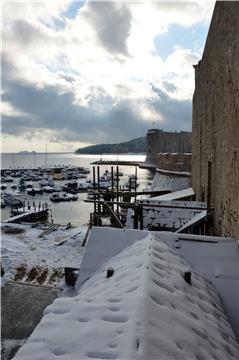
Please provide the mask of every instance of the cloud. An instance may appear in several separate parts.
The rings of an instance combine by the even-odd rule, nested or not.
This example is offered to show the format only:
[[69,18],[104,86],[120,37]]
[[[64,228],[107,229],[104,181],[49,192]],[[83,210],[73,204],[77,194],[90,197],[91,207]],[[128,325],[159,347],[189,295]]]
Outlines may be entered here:
[[184,27],[193,27],[196,23],[208,21],[209,5],[185,3],[149,3],[87,2],[77,9],[75,15],[67,19],[66,15],[71,1],[29,2],[4,3],[3,15],[4,21],[2,68],[3,99],[5,106],[2,122],[2,131],[7,135],[29,137],[39,140],[45,137],[45,141],[98,143],[123,141],[144,134],[153,121],[158,121],[161,128],[173,130],[190,129],[191,115],[191,100],[194,84],[194,74],[192,65],[200,59],[200,51],[186,47],[175,46],[166,58],[161,58],[155,47],[155,37],[170,30],[170,24],[177,23]]
[[[64,139],[70,141],[93,142],[98,143],[103,141],[112,142],[143,135],[147,128],[147,124],[139,115],[136,110],[130,102],[122,102],[115,106],[112,106],[112,98],[103,99],[108,102],[105,106],[109,108],[109,111],[97,111],[95,104],[88,108],[73,104],[73,98],[71,93],[66,93],[59,95],[54,87],[44,87],[44,89],[37,89],[33,86],[22,84],[12,81],[7,84],[8,91],[3,94],[3,101],[12,104],[15,109],[18,109],[19,114],[27,112],[27,116],[14,116],[14,113],[2,117],[2,131],[7,134],[23,136],[28,136],[29,132],[34,136],[34,131],[39,131],[41,129],[48,129],[54,141],[60,141]],[[96,100],[100,102],[103,98],[100,97]]]
[[127,56],[129,55],[127,47],[127,38],[129,37],[131,25],[131,14],[129,9],[126,4],[105,1],[99,2],[88,2],[85,7],[82,13],[85,18],[92,26],[99,41],[103,46],[110,54],[117,55],[122,55]]
[[156,100],[151,101],[151,105],[155,110],[156,112],[160,113],[162,117],[162,121],[161,125],[164,130],[173,131],[176,129],[179,131],[191,131],[191,127],[192,117],[191,115],[192,111],[192,104],[190,100],[180,100],[174,99],[167,95],[167,94],[163,89],[153,86],[152,85],[152,89],[157,96]]

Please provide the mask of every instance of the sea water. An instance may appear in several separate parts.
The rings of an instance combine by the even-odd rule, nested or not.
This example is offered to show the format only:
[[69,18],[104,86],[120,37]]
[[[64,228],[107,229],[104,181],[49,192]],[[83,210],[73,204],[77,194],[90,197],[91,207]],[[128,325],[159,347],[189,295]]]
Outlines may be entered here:
[[[90,173],[87,177],[92,180],[93,167],[92,162],[102,159],[102,160],[123,161],[138,161],[143,162],[145,159],[145,155],[82,155],[78,155],[71,153],[48,153],[47,155],[43,153],[19,153],[15,154],[1,154],[1,165],[2,169],[15,168],[13,169],[19,168],[52,167],[60,165],[70,165],[87,167],[90,169]],[[83,202],[87,197],[87,193],[78,193],[78,200],[73,202],[66,202],[54,203],[49,200],[49,194],[31,196],[24,192],[19,199],[32,202],[33,200],[37,205],[39,201],[43,202],[47,202],[51,210],[53,222],[57,224],[66,224],[70,222],[73,225],[80,225],[88,223],[90,214],[93,210],[93,204]],[[138,180],[140,185],[139,188],[141,190],[145,188],[149,181],[152,181],[153,175],[149,170],[137,168],[137,172]],[[135,173],[135,166],[119,166],[119,170],[123,172],[124,176],[120,178],[120,183],[122,184],[128,180],[128,175]],[[7,207],[1,210],[1,218],[3,220],[9,217],[10,207]],[[111,170],[111,166],[107,165],[100,165],[100,175],[102,175],[106,169]],[[8,190],[11,190],[12,183],[7,183]],[[39,187],[38,182],[32,182],[35,187]],[[19,178],[15,178],[13,182],[18,183]],[[62,182],[55,181],[55,185],[62,183]],[[114,170],[116,170],[116,166],[114,166]]]

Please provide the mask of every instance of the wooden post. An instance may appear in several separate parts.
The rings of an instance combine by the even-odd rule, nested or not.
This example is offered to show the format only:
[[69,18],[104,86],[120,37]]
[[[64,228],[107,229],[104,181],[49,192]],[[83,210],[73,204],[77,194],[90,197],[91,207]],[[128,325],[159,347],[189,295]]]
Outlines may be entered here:
[[[97,180],[98,196],[98,200],[100,200],[100,169],[98,165],[97,168]],[[98,207],[97,212],[98,214],[100,211],[101,205],[102,204],[98,203]]]
[[140,230],[143,230],[143,206],[141,205],[139,205],[138,209],[139,207],[139,216]]
[[111,166],[111,188],[112,192],[114,188],[114,177],[113,170],[113,166]]
[[[95,170],[95,166],[93,166],[93,186],[94,196],[94,200],[96,200],[95,189],[96,189],[96,185]],[[96,204],[94,201],[94,213],[96,213]]]
[[[137,189],[137,167],[135,167],[135,193]],[[136,198],[135,196],[135,200],[136,202]]]
[[138,229],[138,225],[139,213],[139,208],[137,204],[134,209],[134,229]]
[[[111,166],[111,187],[112,197],[113,197],[114,183],[114,179],[113,166]],[[114,204],[112,204],[111,207],[112,207],[112,211],[114,211]],[[112,199],[113,202],[113,198]]]
[[108,203],[106,202],[104,203],[107,208],[111,214],[113,218],[119,226],[120,228],[124,228],[123,224],[121,222],[116,215],[112,210]]
[[116,170],[116,174],[117,180],[116,184],[117,194],[117,199],[116,197],[117,203],[117,215],[119,218],[119,204],[118,206],[119,198],[119,193],[118,195],[119,189],[119,168],[117,165]]

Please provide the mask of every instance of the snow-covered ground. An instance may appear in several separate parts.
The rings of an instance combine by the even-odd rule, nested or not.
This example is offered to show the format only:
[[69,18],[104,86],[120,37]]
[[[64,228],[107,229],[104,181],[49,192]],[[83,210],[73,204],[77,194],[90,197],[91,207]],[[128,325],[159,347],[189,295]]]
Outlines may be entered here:
[[36,225],[7,224],[1,223],[1,243],[2,265],[5,273],[2,279],[2,285],[8,280],[13,280],[35,284],[57,286],[62,285],[64,281],[64,267],[74,267],[79,268],[84,249],[81,246],[87,229],[86,225],[69,229],[64,226],[59,226],[48,234],[42,235],[44,231],[50,227],[50,225]]

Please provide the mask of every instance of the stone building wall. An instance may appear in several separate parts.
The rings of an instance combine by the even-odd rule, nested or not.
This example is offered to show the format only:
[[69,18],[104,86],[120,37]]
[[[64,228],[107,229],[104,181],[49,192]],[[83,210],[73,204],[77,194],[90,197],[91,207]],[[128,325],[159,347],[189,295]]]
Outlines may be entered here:
[[156,157],[156,167],[164,170],[182,172],[190,172],[191,170],[191,154],[189,153],[184,154],[172,153],[158,153]]
[[164,132],[163,130],[155,129],[149,129],[147,133],[147,155],[146,162],[151,163],[155,163],[156,159],[158,153],[191,153],[192,149],[191,144],[191,132]]
[[192,180],[197,200],[208,201],[214,209],[214,226],[216,235],[231,236],[239,239],[239,2],[231,1],[221,1],[216,3],[202,59],[195,67],[195,90],[193,98],[192,164]]

